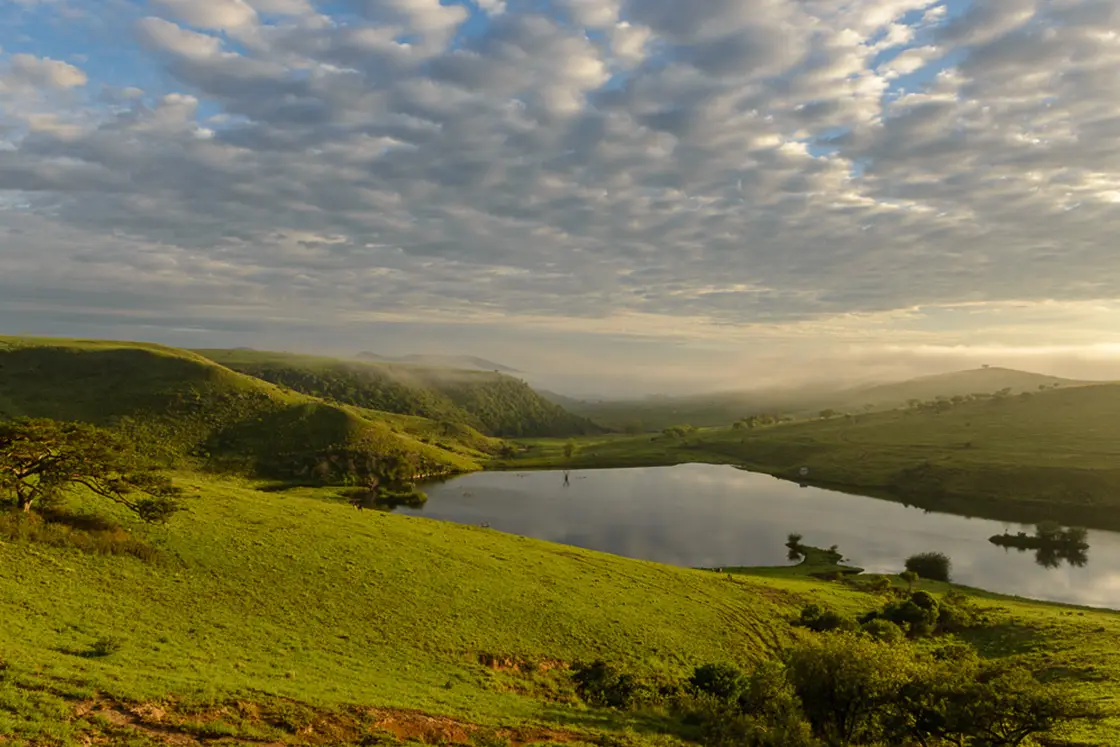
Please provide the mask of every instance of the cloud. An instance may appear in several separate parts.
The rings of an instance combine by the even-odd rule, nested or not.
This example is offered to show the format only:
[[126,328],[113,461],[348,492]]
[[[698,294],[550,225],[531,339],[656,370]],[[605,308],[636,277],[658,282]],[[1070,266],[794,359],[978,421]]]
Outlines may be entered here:
[[[132,62],[104,80],[58,60],[22,54],[0,59],[0,104],[9,116],[0,131],[0,225],[23,229],[0,260],[9,284],[54,291],[65,306],[68,288],[98,288],[85,307],[168,320],[254,319],[267,326],[305,317],[324,327],[408,319],[512,327],[602,335],[638,328],[669,340],[677,328],[704,340],[781,328],[795,335],[826,334],[831,320],[976,303],[1073,303],[1120,297],[1120,269],[1110,248],[1120,217],[1120,47],[1116,4],[1097,0],[1011,0],[959,8],[925,0],[621,2],[487,3],[485,8],[435,0],[358,0],[315,7],[301,0],[158,0],[122,44]],[[152,293],[112,295],[151,276]]]
[[88,80],[86,73],[71,64],[58,60],[47,58],[41,58],[28,54],[14,54],[5,65],[0,68],[0,86],[7,88],[31,88],[64,89],[73,88],[85,85]]
[[167,53],[186,58],[203,59],[215,56],[221,50],[221,40],[213,36],[187,30],[171,22],[155,17],[147,17],[140,20],[137,25],[137,32],[141,43],[154,51]]
[[192,26],[207,29],[230,29],[255,23],[257,18],[254,8],[244,0],[153,0],[154,7],[167,13]]

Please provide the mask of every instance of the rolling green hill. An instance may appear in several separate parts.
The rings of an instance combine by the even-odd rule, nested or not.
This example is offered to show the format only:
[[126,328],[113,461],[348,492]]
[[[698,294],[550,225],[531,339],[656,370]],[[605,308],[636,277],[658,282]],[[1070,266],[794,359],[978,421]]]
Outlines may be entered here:
[[425,426],[289,392],[255,378],[229,370],[197,354],[156,345],[131,343],[0,338],[0,417],[22,416],[84,421],[128,430],[147,451],[173,464],[202,464],[212,469],[229,470],[280,478],[345,481],[354,458],[404,458],[421,474],[476,469],[479,452],[460,442],[447,449],[423,442]]
[[465,425],[497,437],[567,436],[594,433],[600,430],[586,419],[572,414],[542,397],[524,382],[499,372],[466,370],[387,362],[352,361],[285,353],[242,350],[199,350],[199,354],[230,368],[303,393],[365,408],[424,417],[441,422]]
[[[574,696],[568,665],[600,657],[644,677],[678,680],[700,663],[760,661],[802,634],[790,624],[803,604],[818,603],[849,614],[877,606],[881,599],[846,583],[814,580],[794,568],[734,576],[659,565],[442,522],[353,509],[321,489],[263,493],[236,483],[182,473],[176,479],[192,497],[188,514],[166,527],[129,526],[133,536],[159,548],[158,563],[2,538],[0,567],[20,571],[0,574],[0,733],[44,745],[96,744],[193,745],[223,738],[237,744],[398,744],[391,733],[425,744],[507,744],[467,736],[476,725],[505,732],[512,744],[678,745],[681,724],[664,711],[620,711],[583,706]],[[1120,651],[1092,643],[1120,636],[1117,614],[980,595],[975,598],[993,615],[994,626],[969,637],[986,657],[1018,656],[1107,705],[1120,699]],[[1082,744],[1112,744],[1120,735],[1116,721],[1080,733]],[[944,585],[922,584],[937,593]]]

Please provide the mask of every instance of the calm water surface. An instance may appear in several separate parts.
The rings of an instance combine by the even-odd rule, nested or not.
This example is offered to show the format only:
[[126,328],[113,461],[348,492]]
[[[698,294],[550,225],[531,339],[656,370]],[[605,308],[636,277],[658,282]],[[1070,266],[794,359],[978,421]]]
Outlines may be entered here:
[[836,544],[850,562],[871,572],[897,572],[908,555],[929,549],[945,552],[952,558],[954,582],[1037,599],[1120,608],[1120,532],[1090,531],[1088,563],[1080,568],[1066,564],[1050,569],[1037,565],[1034,554],[1001,549],[988,542],[988,537],[1006,530],[1033,532],[1033,528],[1010,523],[927,512],[892,502],[811,488],[726,466],[694,465],[651,468],[572,471],[567,487],[562,472],[478,473],[423,487],[430,498],[423,509],[399,509],[403,513],[470,524],[487,524],[498,530],[637,558],[690,567],[787,564],[785,542],[789,532],[802,533],[807,544],[826,547]]

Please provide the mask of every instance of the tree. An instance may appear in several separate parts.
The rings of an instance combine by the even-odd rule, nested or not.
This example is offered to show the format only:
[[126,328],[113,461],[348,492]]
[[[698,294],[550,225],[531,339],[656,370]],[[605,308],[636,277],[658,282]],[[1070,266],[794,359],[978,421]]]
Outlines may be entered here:
[[803,710],[816,735],[831,745],[842,747],[861,740],[874,741],[879,731],[879,723],[900,689],[908,680],[912,662],[911,653],[902,646],[879,643],[864,635],[847,633],[831,633],[818,636],[790,650],[787,656],[787,678],[801,701]]
[[569,440],[565,443],[563,451],[565,458],[571,459],[575,453],[576,449],[576,445],[574,441]]
[[950,582],[951,560],[947,555],[939,552],[925,552],[909,556],[905,562],[906,571],[911,571],[917,574],[922,578],[944,582]]
[[1017,747],[1033,736],[1047,733],[1064,724],[1078,720],[1094,720],[1102,717],[1100,711],[1068,690],[1040,683],[1030,671],[1020,666],[1003,666],[996,664],[982,667],[975,682],[959,691],[949,704],[949,723],[952,730],[975,737],[970,743],[987,747]]
[[908,586],[908,590],[912,592],[914,583],[918,581],[920,577],[918,573],[913,571],[908,570],[899,574],[901,579],[906,582]]
[[58,422],[46,419],[22,419],[0,423],[0,495],[8,494],[18,508],[26,513],[59,496],[65,488],[81,486],[98,496],[128,508],[146,521],[163,522],[181,508],[177,500],[180,492],[167,477],[155,471],[142,460],[132,446],[116,433],[85,424]]
[[836,410],[829,408],[820,411],[819,415],[821,419],[827,420],[833,418],[838,414]]

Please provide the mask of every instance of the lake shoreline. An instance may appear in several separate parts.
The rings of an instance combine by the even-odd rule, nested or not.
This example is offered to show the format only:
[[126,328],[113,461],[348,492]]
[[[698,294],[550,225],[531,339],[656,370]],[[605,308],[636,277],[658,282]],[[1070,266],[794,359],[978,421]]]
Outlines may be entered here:
[[[1120,608],[1120,597],[1110,593],[1106,570],[1120,565],[1120,535],[1107,532],[1092,535],[1089,568],[1066,562],[1055,568],[1038,563],[1034,556],[996,547],[988,539],[1010,528],[1001,521],[922,508],[908,503],[796,483],[733,465],[684,464],[642,468],[569,470],[566,482],[563,470],[510,470],[477,472],[448,482],[421,486],[431,495],[428,505],[409,514],[492,528],[498,531],[680,567],[750,573],[754,575],[787,575],[789,570],[781,542],[791,533],[805,533],[807,545],[837,545],[846,566],[866,569],[866,576],[900,573],[906,557],[918,551],[941,551],[954,560],[954,577],[962,587],[994,590],[995,594],[1098,608]],[[817,569],[830,580],[837,567]],[[1022,524],[1012,529],[1035,529]]]
[[[1020,497],[1011,498],[965,487],[923,485],[920,479],[908,488],[898,484],[887,484],[871,475],[866,479],[853,479],[850,472],[843,476],[833,474],[826,468],[810,468],[808,475],[802,476],[797,468],[767,464],[704,449],[702,444],[681,444],[672,450],[601,455],[593,451],[579,452],[569,459],[557,454],[492,461],[484,465],[484,472],[587,470],[668,467],[690,464],[726,465],[801,485],[893,502],[934,512],[1028,525],[1059,519],[1065,524],[1107,531],[1120,531],[1120,507],[1088,503],[1047,501]],[[987,481],[991,473],[982,469],[973,469],[975,481]],[[638,437],[619,437],[615,442],[638,441]],[[539,439],[535,445],[547,442]]]

